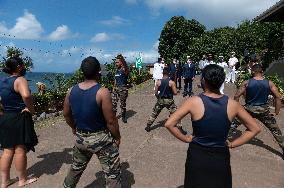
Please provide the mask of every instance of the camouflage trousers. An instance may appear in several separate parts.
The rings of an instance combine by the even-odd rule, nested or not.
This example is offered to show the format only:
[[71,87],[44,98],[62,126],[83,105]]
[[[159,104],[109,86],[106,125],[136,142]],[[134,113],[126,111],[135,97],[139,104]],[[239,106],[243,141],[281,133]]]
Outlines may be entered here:
[[73,148],[73,159],[71,167],[64,181],[64,188],[75,188],[80,178],[87,166],[94,153],[96,154],[99,160],[106,177],[106,186],[109,188],[121,188],[121,169],[119,155],[119,151],[118,147],[114,142],[114,140],[110,133],[105,131],[101,131],[94,133],[76,133],[76,140],[75,145]]
[[[150,126],[154,123],[155,120],[163,109],[163,108],[167,108],[170,113],[171,114],[172,114],[176,111],[177,107],[175,104],[175,103],[173,99],[166,99],[158,98],[156,103],[149,118],[147,122],[147,125]],[[180,121],[177,126],[181,126],[181,125]]]
[[120,104],[121,110],[122,112],[126,112],[126,102],[128,95],[128,91],[127,87],[117,87],[115,88],[114,89],[114,90],[112,94],[112,100],[113,110],[116,114],[117,110],[117,105],[120,99]]
[[[249,114],[254,118],[257,119],[263,123],[270,131],[278,143],[279,145],[283,150],[284,152],[284,136],[283,136],[281,131],[278,126],[275,118],[271,113],[270,115],[269,107],[268,105],[256,106],[245,105],[244,107]],[[241,123],[236,117],[232,124],[234,124],[233,128],[237,128]]]

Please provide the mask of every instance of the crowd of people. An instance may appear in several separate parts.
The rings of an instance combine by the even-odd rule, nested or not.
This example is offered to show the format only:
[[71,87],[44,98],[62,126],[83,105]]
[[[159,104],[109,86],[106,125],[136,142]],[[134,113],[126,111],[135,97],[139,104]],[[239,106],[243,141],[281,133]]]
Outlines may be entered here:
[[[218,63],[214,63],[212,54],[204,55],[197,65],[193,62],[191,57],[187,56],[184,64],[175,59],[167,65],[164,59],[160,57],[154,65],[153,77],[154,81],[154,94],[157,99],[147,123],[145,130],[150,133],[151,126],[163,108],[167,108],[171,114],[164,125],[176,138],[188,144],[187,158],[185,167],[184,188],[228,188],[232,187],[232,176],[230,162],[230,149],[243,145],[256,136],[261,130],[259,125],[254,118],[259,119],[268,127],[284,152],[284,138],[276,122],[275,115],[279,114],[281,105],[281,97],[275,85],[270,81],[263,78],[263,72],[259,64],[254,64],[251,68],[252,78],[244,82],[235,95],[234,100],[224,94],[224,83],[229,82],[235,83],[236,68],[238,61],[233,52],[227,64],[223,56],[219,56]],[[63,111],[66,122],[70,127],[76,139],[73,149],[72,163],[63,183],[63,187],[72,188],[76,186],[93,155],[97,155],[106,177],[106,186],[110,188],[121,188],[121,172],[119,147],[121,138],[117,116],[117,104],[120,100],[122,122],[127,123],[126,104],[128,94],[127,81],[129,71],[124,57],[120,54],[115,58],[116,70],[113,91],[109,91],[100,84],[100,63],[96,58],[91,56],[84,59],[81,64],[81,69],[85,79],[84,81],[73,86],[68,92],[65,98]],[[0,79],[0,91],[2,110],[0,117],[0,142],[3,153],[1,159],[1,188],[6,188],[17,181],[20,187],[35,182],[39,178],[27,175],[27,152],[34,149],[38,142],[31,115],[34,111],[32,98],[27,81],[24,76],[26,69],[21,58],[10,58],[5,63],[4,71],[9,75]],[[246,129],[240,137],[230,141],[227,139],[235,121],[244,125]],[[192,88],[193,81],[196,77],[197,68],[201,69],[200,84],[203,89],[201,94],[193,95]],[[191,117],[193,131],[190,135],[182,129],[181,120],[189,113]],[[178,108],[175,103],[174,97],[181,88],[182,78],[184,84],[183,97],[188,96]],[[268,95],[272,92],[275,99],[275,113],[270,113],[268,106]],[[14,179],[10,178],[10,169],[14,157],[18,178]],[[237,100],[245,93],[246,104],[243,108]]]

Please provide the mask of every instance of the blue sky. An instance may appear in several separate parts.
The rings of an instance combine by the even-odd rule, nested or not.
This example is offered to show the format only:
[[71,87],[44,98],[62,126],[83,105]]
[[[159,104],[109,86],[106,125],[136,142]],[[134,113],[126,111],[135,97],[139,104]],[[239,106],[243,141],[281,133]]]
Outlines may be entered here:
[[30,56],[33,60],[35,66],[33,71],[38,72],[72,72],[78,68],[83,58],[91,55],[97,57],[101,63],[109,62],[117,53],[121,53],[127,57],[127,61],[132,62],[137,55],[141,52],[144,62],[148,63],[153,62],[157,59],[158,55],[157,50],[158,40],[162,27],[172,16],[181,15],[189,19],[194,18],[203,24],[209,29],[222,26],[236,26],[241,20],[253,18],[277,2],[279,0],[95,0],[50,0],[46,1],[34,0],[0,0],[0,55],[5,55],[6,46],[15,46],[23,50],[24,54]]

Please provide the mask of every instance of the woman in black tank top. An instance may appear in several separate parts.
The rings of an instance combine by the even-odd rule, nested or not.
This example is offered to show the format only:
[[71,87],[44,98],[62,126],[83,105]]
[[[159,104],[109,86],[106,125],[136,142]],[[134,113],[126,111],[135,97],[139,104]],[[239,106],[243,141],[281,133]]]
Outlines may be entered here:
[[[5,188],[17,181],[19,186],[21,187],[36,181],[37,177],[28,177],[27,172],[27,158],[26,153],[30,150],[34,150],[34,146],[38,143],[37,136],[35,132],[31,113],[34,113],[33,101],[27,81],[23,76],[25,75],[26,69],[22,59],[17,57],[9,58],[5,63],[5,67],[2,71],[10,75],[5,78],[0,79],[0,93],[3,106],[3,114],[0,115],[0,145],[4,150],[1,159],[1,188]],[[10,179],[10,166],[15,155],[15,165],[18,176],[18,179]]]
[[[205,91],[201,94],[188,99],[181,105],[175,113],[171,115],[165,125],[174,136],[184,142],[189,144],[185,169],[184,188],[232,188],[232,178],[231,173],[229,148],[237,147],[247,142],[260,132],[259,126],[256,122],[244,109],[238,102],[230,99],[226,96],[221,94],[219,90],[225,79],[225,74],[223,68],[217,65],[212,64],[205,67],[202,73]],[[226,141],[231,122],[235,116],[236,116],[243,120],[243,123],[248,129],[238,138],[231,142]],[[193,130],[193,135],[184,135],[176,128],[176,124],[187,114],[191,115]]]

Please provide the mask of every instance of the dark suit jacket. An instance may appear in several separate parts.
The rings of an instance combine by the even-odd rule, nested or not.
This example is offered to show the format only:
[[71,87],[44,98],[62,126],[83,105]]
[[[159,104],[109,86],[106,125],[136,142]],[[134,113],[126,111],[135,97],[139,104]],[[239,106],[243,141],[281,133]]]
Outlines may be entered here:
[[191,78],[195,77],[195,66],[192,62],[190,65],[190,67],[188,63],[185,63],[183,66],[183,77],[186,78]]
[[168,65],[169,71],[169,75],[171,79],[175,79],[176,73],[176,69],[175,64],[171,63]]

